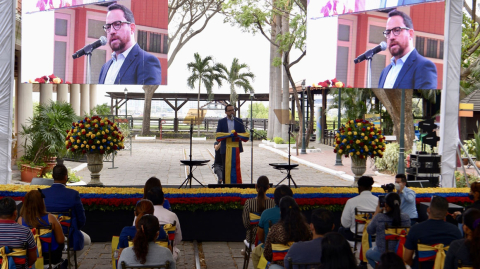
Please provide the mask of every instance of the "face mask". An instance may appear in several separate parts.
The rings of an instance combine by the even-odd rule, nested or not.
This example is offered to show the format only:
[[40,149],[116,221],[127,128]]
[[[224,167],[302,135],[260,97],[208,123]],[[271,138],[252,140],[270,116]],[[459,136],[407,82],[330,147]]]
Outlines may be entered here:
[[474,199],[474,195],[470,194],[469,193],[468,198],[473,201]]
[[400,191],[401,188],[399,183],[395,183],[395,189],[398,191]]

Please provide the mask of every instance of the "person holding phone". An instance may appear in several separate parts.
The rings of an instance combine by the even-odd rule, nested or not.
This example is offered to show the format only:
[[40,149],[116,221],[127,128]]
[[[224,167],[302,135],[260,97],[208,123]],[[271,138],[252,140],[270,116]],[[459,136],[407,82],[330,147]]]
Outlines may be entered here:
[[397,174],[395,177],[395,187],[397,194],[399,194],[401,201],[401,208],[402,212],[409,215],[411,222],[411,226],[418,222],[418,214],[416,206],[416,193],[411,189],[407,187],[407,180],[405,174]]
[[[408,214],[401,212],[401,201],[400,196],[396,193],[390,193],[385,196],[380,194],[379,198],[379,202],[372,220],[366,229],[369,234],[376,234],[376,246],[370,249],[366,252],[366,256],[369,263],[374,269],[377,262],[381,261],[381,255],[386,251],[385,240],[385,224],[396,226],[410,227],[410,218]],[[394,249],[397,242],[393,241],[389,243],[389,249]]]

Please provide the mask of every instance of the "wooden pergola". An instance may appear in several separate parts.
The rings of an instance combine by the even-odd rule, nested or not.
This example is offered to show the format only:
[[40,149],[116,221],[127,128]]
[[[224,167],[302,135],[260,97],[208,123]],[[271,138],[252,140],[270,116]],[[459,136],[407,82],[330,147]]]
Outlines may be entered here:
[[[198,93],[163,93],[159,92],[153,94],[152,101],[163,101],[175,111],[174,128],[176,132],[178,129],[178,111],[189,101],[198,101]],[[118,109],[124,105],[129,100],[145,100],[145,94],[142,92],[129,92],[126,94],[123,92],[107,92],[107,97],[110,97],[111,101],[111,114],[114,114],[118,116]],[[225,106],[230,103],[230,94],[213,94],[210,96],[205,93],[200,93],[200,101],[206,101],[219,103]],[[240,112],[241,108],[245,102],[251,100],[251,94],[238,94],[237,109],[237,116],[240,117]],[[253,101],[269,101],[269,93],[262,93],[260,94],[254,94]],[[113,110],[115,106],[115,112]]]

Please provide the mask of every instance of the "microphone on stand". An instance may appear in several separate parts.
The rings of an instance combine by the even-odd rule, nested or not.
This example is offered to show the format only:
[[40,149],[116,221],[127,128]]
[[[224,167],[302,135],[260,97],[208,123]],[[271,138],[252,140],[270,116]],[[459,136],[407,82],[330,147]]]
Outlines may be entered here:
[[373,48],[369,50],[357,57],[354,61],[355,64],[359,63],[367,59],[369,59],[373,57],[376,54],[382,51],[386,50],[387,46],[386,42],[384,41],[383,40],[380,44]]
[[76,52],[72,55],[73,59],[79,58],[80,57],[86,54],[88,54],[92,52],[95,49],[106,44],[107,43],[107,39],[105,36],[101,36],[98,40],[92,43],[87,45],[81,49]]

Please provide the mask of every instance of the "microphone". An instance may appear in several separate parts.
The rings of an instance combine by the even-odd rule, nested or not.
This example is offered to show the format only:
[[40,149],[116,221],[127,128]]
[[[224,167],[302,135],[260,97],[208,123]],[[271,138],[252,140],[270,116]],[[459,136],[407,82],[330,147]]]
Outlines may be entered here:
[[383,40],[380,44],[373,48],[369,50],[357,57],[354,61],[355,64],[359,63],[367,59],[371,59],[374,55],[382,51],[386,50],[387,46],[386,42],[384,41]]
[[107,40],[105,36],[101,36],[98,40],[92,43],[87,45],[81,49],[76,52],[72,55],[73,59],[79,58],[80,57],[86,54],[89,54],[95,49],[106,44],[107,42]]

